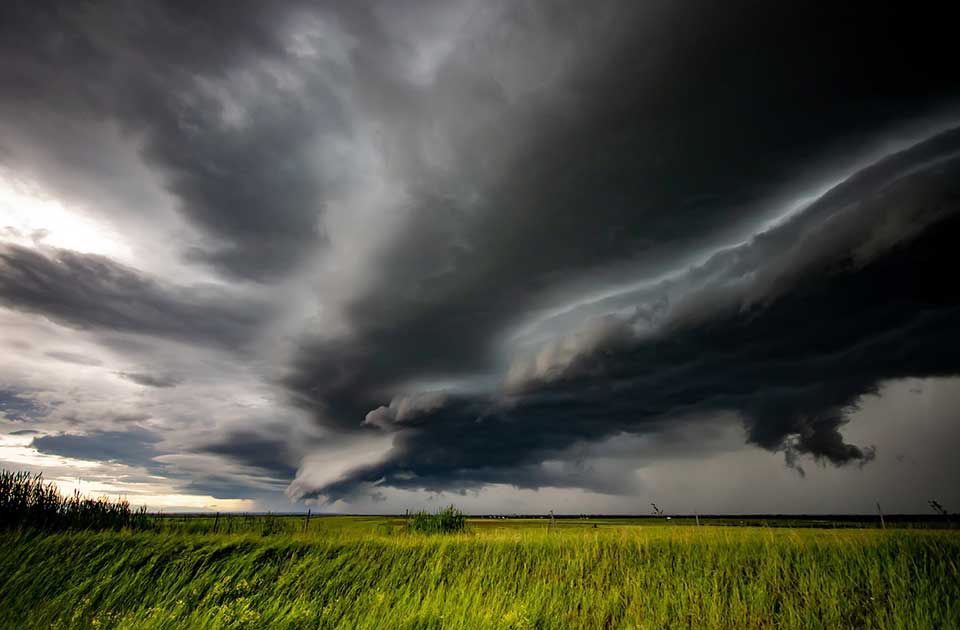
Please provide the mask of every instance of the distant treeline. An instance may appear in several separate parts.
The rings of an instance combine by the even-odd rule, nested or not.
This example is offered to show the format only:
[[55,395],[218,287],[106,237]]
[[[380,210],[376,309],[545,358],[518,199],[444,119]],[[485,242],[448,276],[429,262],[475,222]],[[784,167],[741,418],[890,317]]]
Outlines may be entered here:
[[111,500],[106,498],[87,498],[76,492],[70,497],[62,496],[53,482],[44,482],[40,474],[0,470],[0,530],[31,528],[45,530],[98,530],[143,529],[149,526],[150,520],[145,507],[134,510],[126,499]]

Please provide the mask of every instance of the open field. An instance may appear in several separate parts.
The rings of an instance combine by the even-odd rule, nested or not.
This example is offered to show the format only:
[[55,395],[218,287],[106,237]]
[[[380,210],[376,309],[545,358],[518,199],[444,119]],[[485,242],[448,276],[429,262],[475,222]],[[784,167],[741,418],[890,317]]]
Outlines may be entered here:
[[[702,516],[696,518],[689,516],[596,516],[582,517],[564,515],[556,517],[552,524],[547,516],[506,517],[502,516],[473,516],[468,519],[468,526],[476,532],[501,530],[506,531],[547,528],[569,530],[672,526],[741,527],[806,529],[876,529],[880,527],[878,517],[871,515],[799,516],[768,515],[722,516]],[[284,534],[318,533],[323,534],[357,531],[396,532],[404,527],[405,519],[401,516],[307,516],[303,514],[232,514],[154,514],[147,517],[146,528],[154,531],[205,534],[221,533]],[[898,529],[951,529],[957,524],[940,516],[914,515],[887,515],[887,526]]]
[[[306,533],[304,517],[165,517],[158,531],[36,533],[16,530],[0,534],[0,626],[7,628],[648,628],[679,627],[736,628],[960,628],[960,532],[953,530],[697,526],[630,519],[560,520],[551,529],[543,519],[471,520],[467,534],[417,535],[403,532],[400,519],[377,517],[313,517]],[[215,522],[220,533],[207,533]]]

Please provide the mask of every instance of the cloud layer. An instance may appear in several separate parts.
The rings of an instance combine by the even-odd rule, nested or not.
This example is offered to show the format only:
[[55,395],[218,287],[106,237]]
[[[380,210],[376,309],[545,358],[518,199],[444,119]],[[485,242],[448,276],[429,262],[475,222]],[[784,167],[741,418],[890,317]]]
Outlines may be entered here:
[[505,492],[506,488],[614,495],[644,492],[626,472],[646,463],[732,454],[731,434],[805,471],[811,460],[847,470],[885,456],[870,443],[845,438],[866,397],[904,379],[956,376],[958,295],[949,276],[960,217],[960,88],[953,79],[950,25],[933,8],[850,3],[826,11],[807,2],[602,2],[588,11],[578,2],[216,2],[201,4],[14,2],[0,12],[0,344],[10,358],[0,369],[0,427],[19,461],[100,462],[109,470],[165,478],[168,494],[255,499],[275,508],[303,498],[349,505],[442,492]]

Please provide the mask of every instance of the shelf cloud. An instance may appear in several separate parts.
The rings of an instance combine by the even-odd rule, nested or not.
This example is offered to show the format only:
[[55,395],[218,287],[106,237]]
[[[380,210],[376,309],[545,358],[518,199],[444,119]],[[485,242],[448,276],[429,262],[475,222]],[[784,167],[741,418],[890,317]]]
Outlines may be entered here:
[[[848,3],[828,10],[803,2],[601,2],[587,11],[582,3],[481,1],[347,2],[63,3],[43,0],[0,8],[0,351],[0,466],[87,467],[116,481],[147,474],[166,480],[168,493],[251,499],[273,511],[311,500],[342,510],[402,509],[444,492],[464,498],[563,496],[648,504],[640,473],[649,467],[729,457],[735,479],[754,475],[758,456],[773,457],[790,476],[757,478],[758,496],[804,496],[798,510],[829,509],[801,489],[819,474],[854,494],[857,474],[904,464],[883,450],[893,426],[871,401],[879,397],[890,410],[910,403],[951,432],[946,404],[915,383],[948,382],[960,373],[953,251],[960,227],[960,88],[954,78],[951,24],[933,7]],[[930,455],[920,479],[948,478],[949,463]],[[904,418],[901,439],[933,450],[929,437]],[[725,511],[720,495],[703,485],[701,500]]]

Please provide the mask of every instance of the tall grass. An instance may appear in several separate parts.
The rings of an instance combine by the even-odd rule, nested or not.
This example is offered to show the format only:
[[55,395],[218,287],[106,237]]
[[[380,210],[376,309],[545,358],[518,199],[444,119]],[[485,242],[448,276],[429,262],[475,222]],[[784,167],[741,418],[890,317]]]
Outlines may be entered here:
[[[541,519],[471,521],[454,508],[408,517],[293,517],[233,515],[147,517],[123,502],[64,497],[38,476],[0,472],[0,628],[122,628],[127,629],[220,628],[468,629],[725,628],[960,628],[960,532],[946,530],[836,529],[660,525],[624,520],[564,521],[551,528]],[[149,531],[133,531],[141,522]]]
[[339,628],[464,629],[731,628],[960,628],[960,536],[950,531],[812,530],[660,526],[563,529],[548,533],[545,527],[481,531],[446,536],[404,535],[379,536],[349,520],[330,519],[329,528],[342,521],[346,527],[340,534],[275,536],[121,532],[0,533],[0,628]]
[[142,529],[150,525],[145,506],[134,511],[126,499],[111,500],[104,498],[87,498],[76,492],[70,497],[63,496],[52,482],[44,482],[41,475],[32,475],[27,472],[15,472],[0,470],[0,530],[30,528],[44,530],[95,529],[106,529],[119,530],[125,528]]
[[452,505],[441,509],[434,513],[423,511],[417,512],[409,516],[406,523],[406,527],[409,532],[429,534],[452,533],[461,533],[466,531],[466,516]]

